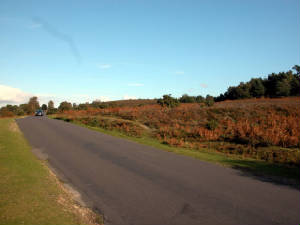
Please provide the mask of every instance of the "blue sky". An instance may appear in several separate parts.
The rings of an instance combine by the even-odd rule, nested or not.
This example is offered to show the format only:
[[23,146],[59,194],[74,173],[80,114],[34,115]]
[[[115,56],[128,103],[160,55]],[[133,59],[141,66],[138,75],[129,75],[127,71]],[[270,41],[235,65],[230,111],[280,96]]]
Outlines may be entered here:
[[231,86],[254,77],[266,76],[271,73],[289,70],[294,64],[300,64],[300,2],[296,0],[206,0],[139,0],[55,1],[26,1],[0,0],[0,104],[25,102],[32,95],[37,95],[43,103],[52,98],[57,105],[60,101],[82,102],[91,101],[96,99],[109,100],[132,98],[157,98],[166,93],[178,97],[185,93],[192,95],[209,95],[217,96]]

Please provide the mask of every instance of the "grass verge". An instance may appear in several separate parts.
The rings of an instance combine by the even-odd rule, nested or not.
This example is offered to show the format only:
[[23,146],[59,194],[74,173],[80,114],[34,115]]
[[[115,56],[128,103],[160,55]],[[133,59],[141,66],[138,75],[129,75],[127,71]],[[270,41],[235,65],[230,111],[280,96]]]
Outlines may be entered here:
[[[161,143],[157,140],[148,136],[136,137],[132,136],[128,136],[121,132],[116,130],[110,130],[104,129],[100,127],[94,127],[83,124],[75,120],[70,120],[66,119],[66,121],[81,126],[100,132],[113,136],[121,138],[130,140],[141,144],[151,146],[160,149],[178,154],[192,157],[201,160],[219,164],[239,170],[243,176],[249,176],[261,180],[275,183],[279,184],[288,185],[298,188],[300,187],[299,182],[299,168],[295,166],[290,166],[274,163],[270,163],[265,161],[248,158],[238,155],[221,153],[217,151],[212,148],[208,149],[207,148],[199,150],[190,149],[186,148],[174,147]],[[55,119],[54,115],[48,116]]]
[[31,151],[30,147],[20,131],[14,119],[0,119],[0,210],[0,225],[26,224],[30,225],[41,224],[47,225],[54,224],[52,225],[97,224],[101,219],[90,210],[77,205],[73,200],[71,195],[64,189],[54,174],[52,174],[44,163],[36,158]]

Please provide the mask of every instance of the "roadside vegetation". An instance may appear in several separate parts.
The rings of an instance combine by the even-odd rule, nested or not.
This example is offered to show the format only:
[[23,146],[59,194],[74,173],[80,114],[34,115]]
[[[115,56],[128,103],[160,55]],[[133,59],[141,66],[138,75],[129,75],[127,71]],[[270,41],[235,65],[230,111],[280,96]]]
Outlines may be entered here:
[[0,225],[14,225],[25,224],[30,225],[45,224],[62,225],[87,224],[96,224],[102,220],[89,210],[81,207],[74,202],[71,195],[65,190],[57,179],[54,174],[50,173],[47,167],[33,155],[28,144],[19,130],[18,127],[13,119],[0,119],[0,210]]
[[221,102],[209,107],[202,104],[191,103],[169,108],[158,105],[149,105],[137,107],[118,107],[102,109],[90,108],[86,110],[69,110],[55,115],[55,118],[81,123],[88,126],[119,131],[129,136],[140,137],[146,137],[155,139],[161,143],[171,146],[197,150],[208,149],[214,149],[219,152],[228,155],[239,155],[243,157],[256,159],[293,166],[299,166],[300,126],[298,122],[300,118],[300,97],[289,97],[291,98],[271,99],[240,100]]

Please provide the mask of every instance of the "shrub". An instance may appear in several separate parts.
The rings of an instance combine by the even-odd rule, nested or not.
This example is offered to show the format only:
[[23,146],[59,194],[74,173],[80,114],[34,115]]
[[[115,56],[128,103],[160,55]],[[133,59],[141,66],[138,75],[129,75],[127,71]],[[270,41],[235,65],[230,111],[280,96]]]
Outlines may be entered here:
[[208,130],[215,130],[218,126],[218,122],[215,120],[209,120],[211,121],[207,122],[206,127]]
[[168,107],[171,108],[175,107],[179,105],[179,103],[178,99],[172,97],[170,93],[169,95],[163,95],[163,98],[162,99],[158,99],[157,103],[164,107]]

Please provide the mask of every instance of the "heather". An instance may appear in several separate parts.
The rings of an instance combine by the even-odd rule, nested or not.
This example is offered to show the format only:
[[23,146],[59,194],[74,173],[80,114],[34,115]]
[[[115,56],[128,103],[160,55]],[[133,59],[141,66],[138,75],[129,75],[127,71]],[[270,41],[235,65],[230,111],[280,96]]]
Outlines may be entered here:
[[232,154],[278,163],[293,165],[299,165],[300,129],[299,119],[300,115],[300,97],[274,98],[273,99],[267,98],[225,101],[216,103],[212,106],[208,106],[203,103],[191,103],[181,104],[176,107],[164,107],[158,104],[154,104],[137,106],[131,106],[100,108],[89,107],[85,110],[68,110],[56,115],[57,118],[79,122],[89,126],[98,127],[110,130],[116,130],[125,133],[126,135],[138,137],[147,136],[154,138],[167,145],[198,150],[205,149],[213,149],[225,154]]

